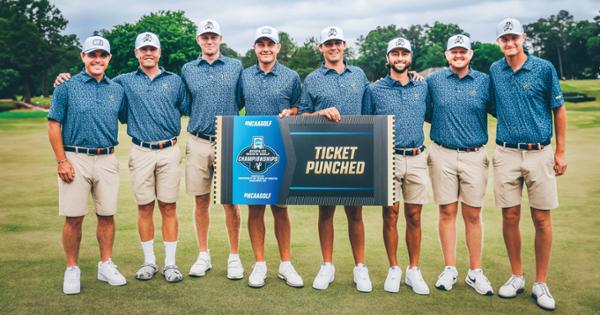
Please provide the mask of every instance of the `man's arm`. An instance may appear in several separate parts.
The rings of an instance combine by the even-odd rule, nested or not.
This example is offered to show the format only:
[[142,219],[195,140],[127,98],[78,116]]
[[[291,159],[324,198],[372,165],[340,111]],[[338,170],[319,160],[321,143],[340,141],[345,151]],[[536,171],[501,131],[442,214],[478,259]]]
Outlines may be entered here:
[[49,139],[57,161],[58,165],[57,169],[58,175],[63,181],[68,183],[72,182],[75,176],[75,171],[73,167],[67,158],[65,153],[64,148],[61,130],[61,126],[59,122],[52,120],[48,120],[48,133]]
[[56,87],[65,82],[71,79],[71,74],[69,73],[59,73],[56,78],[54,82],[53,87]]
[[567,162],[565,157],[566,137],[566,130],[567,118],[566,109],[564,105],[554,109],[554,120],[556,139],[556,146],[554,160],[555,160],[554,169],[557,176],[563,175],[566,171],[567,167]]

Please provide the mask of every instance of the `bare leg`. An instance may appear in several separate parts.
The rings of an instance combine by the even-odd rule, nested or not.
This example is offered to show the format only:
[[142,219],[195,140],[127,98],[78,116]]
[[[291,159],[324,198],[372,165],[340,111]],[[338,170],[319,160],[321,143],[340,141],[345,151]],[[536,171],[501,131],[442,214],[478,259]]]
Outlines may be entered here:
[[196,230],[199,249],[201,251],[208,251],[208,233],[210,222],[209,204],[210,202],[210,194],[204,194],[206,195],[195,196],[195,224]]
[[344,206],[347,218],[348,224],[349,238],[351,243],[354,260],[356,265],[362,263],[364,264],[364,225],[362,217],[362,206]]
[[551,211],[547,210],[542,210],[531,208],[531,213],[536,232],[535,237],[536,272],[536,282],[546,282],[551,253],[552,243],[552,230]]
[[265,261],[264,250],[265,228],[264,219],[265,205],[249,205],[248,224],[248,229],[251,243],[255,258],[256,261]]
[[145,205],[138,205],[138,213],[137,226],[141,241],[144,242],[154,239],[154,225],[153,218],[154,200],[150,203]]
[[114,216],[103,216],[97,215],[98,222],[97,225],[97,239],[99,244],[101,261],[104,262],[112,257],[112,250],[114,241],[115,233],[115,227]]
[[291,261],[291,225],[289,217],[287,208],[278,207],[275,205],[271,205],[271,209],[274,217],[274,226],[276,239],[277,239],[280,256],[281,261]]
[[229,204],[225,204],[223,205],[225,212],[226,222],[226,226],[228,234],[230,245],[230,252],[234,254],[238,254],[239,238],[240,226],[241,222],[240,213],[238,206]]
[[396,202],[395,206],[383,207],[382,211],[383,221],[383,234],[384,242],[389,262],[390,267],[398,266],[397,256],[398,238],[398,233],[397,224],[399,213],[399,206]]
[[481,268],[481,263],[483,240],[483,226],[481,218],[481,207],[472,207],[462,202],[462,213],[465,226],[466,242],[469,253],[470,269],[473,270]]
[[320,242],[323,259],[324,263],[331,263],[332,261],[333,246],[334,240],[334,231],[333,222],[335,211],[336,206],[319,206],[319,217],[318,226]]
[[512,271],[512,274],[517,275],[522,275],[523,273],[521,261],[521,239],[519,227],[520,215],[520,205],[508,208],[503,208],[503,232],[504,240],[507,250]]
[[176,203],[164,203],[160,201],[158,202],[162,217],[162,230],[163,240],[167,242],[173,242],[177,241],[178,235],[178,220],[176,212]]
[[442,250],[444,257],[445,266],[456,266],[456,219],[458,208],[458,201],[453,203],[439,206],[439,212],[438,231]]
[[65,222],[63,227],[62,238],[63,246],[66,258],[67,266],[69,267],[78,265],[78,258],[80,246],[82,235],[82,224],[84,219],[84,215],[79,217],[66,217]]
[[409,266],[410,268],[418,266],[420,253],[421,233],[421,225],[420,220],[422,205],[418,204],[410,204],[404,203],[405,208],[406,230],[406,242],[408,250],[409,256]]

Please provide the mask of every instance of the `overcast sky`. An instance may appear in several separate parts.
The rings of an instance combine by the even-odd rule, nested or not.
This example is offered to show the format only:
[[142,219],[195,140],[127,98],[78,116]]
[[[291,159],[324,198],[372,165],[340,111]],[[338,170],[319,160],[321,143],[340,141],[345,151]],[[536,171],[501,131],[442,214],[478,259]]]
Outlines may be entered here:
[[342,27],[348,42],[353,45],[358,36],[365,35],[377,26],[393,24],[406,27],[412,24],[431,24],[436,21],[459,24],[475,40],[490,42],[495,41],[495,25],[505,17],[514,17],[526,23],[557,13],[562,9],[566,9],[577,19],[592,19],[600,11],[600,0],[578,0],[574,1],[540,0],[519,1],[469,0],[440,1],[424,0],[352,0],[314,1],[241,0],[227,1],[172,0],[167,2],[147,0],[126,1],[118,0],[77,1],[71,0],[50,0],[58,8],[69,22],[65,33],[78,35],[80,41],[91,34],[94,30],[109,29],[116,25],[128,22],[133,23],[143,15],[161,10],[183,10],[189,18],[197,24],[203,19],[212,18],[220,23],[225,42],[237,51],[243,53],[252,46],[255,28],[264,25],[270,25],[290,34],[296,43],[300,44],[310,36],[318,37],[320,30],[326,26],[335,25]]

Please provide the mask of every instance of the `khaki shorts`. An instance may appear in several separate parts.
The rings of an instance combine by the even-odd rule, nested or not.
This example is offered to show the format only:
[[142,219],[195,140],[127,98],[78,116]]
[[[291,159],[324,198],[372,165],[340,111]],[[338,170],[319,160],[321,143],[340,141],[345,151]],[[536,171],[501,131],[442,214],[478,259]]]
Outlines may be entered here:
[[473,207],[483,207],[487,184],[489,160],[483,147],[479,151],[469,152],[461,152],[443,147],[433,142],[428,156],[429,173],[431,177],[435,203],[439,205],[446,205],[459,201]]
[[214,151],[214,144],[209,141],[190,134],[187,142],[186,151],[186,156],[187,160],[186,167],[186,191],[189,195],[198,196],[208,194],[211,192],[215,158]]
[[102,216],[111,216],[116,214],[118,197],[119,183],[119,167],[117,158],[115,154],[105,155],[88,155],[80,153],[66,152],[66,157],[74,168],[75,172],[74,180],[70,183],[67,183],[58,177],[59,204],[59,215],[69,217],[76,217],[85,216],[88,211],[88,197],[91,192],[94,203],[95,213]]
[[179,192],[180,174],[179,167],[181,159],[180,148],[176,145],[160,150],[153,150],[132,144],[129,160],[129,166],[133,190],[136,201],[138,205],[145,205],[150,203],[157,199],[162,202],[167,203],[172,203],[176,202]]
[[416,156],[404,156],[397,154],[394,155],[395,172],[395,188],[397,192],[402,192],[404,203],[415,204],[424,204],[427,199],[427,188],[429,180],[427,172],[427,158],[428,152],[426,151]]
[[558,207],[558,197],[556,176],[553,168],[554,164],[554,154],[550,145],[541,150],[536,150],[528,151],[496,146],[493,162],[494,168],[494,189],[496,206],[503,208],[516,206],[521,204],[523,185],[525,184],[527,188],[529,201],[529,206],[541,210],[550,210]]

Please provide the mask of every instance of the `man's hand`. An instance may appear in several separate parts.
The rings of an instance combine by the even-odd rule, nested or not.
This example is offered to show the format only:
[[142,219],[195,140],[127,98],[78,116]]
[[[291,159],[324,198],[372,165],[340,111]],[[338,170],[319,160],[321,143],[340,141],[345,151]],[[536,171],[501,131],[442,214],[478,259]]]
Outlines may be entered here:
[[560,153],[556,152],[554,156],[554,166],[555,176],[559,176],[563,175],[566,171],[567,167],[567,161],[566,161],[564,153]]
[[62,180],[67,183],[71,183],[74,179],[75,175],[75,171],[73,167],[70,162],[66,159],[65,159],[58,162],[58,175],[61,179]]
[[411,76],[414,81],[423,81],[425,78],[419,74],[415,71],[410,71],[408,72],[410,76]]
[[297,108],[293,107],[295,108],[287,109],[285,109],[281,111],[281,113],[277,116],[280,118],[282,118],[290,116],[295,116],[297,113]]
[[341,116],[338,110],[334,107],[330,107],[319,111],[316,113],[320,116],[323,116],[327,118],[329,120],[334,122],[338,122],[341,120]]
[[59,74],[58,74],[54,82],[53,86],[56,87],[65,82],[71,79],[71,77],[70,73],[61,73]]

